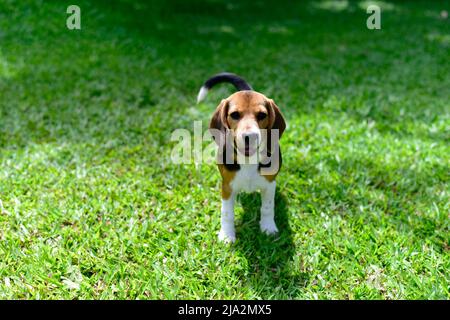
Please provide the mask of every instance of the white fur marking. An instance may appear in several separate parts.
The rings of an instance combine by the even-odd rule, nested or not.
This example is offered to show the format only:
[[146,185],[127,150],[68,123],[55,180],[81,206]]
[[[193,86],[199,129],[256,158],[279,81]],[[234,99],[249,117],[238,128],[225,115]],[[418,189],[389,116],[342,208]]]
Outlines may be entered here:
[[236,174],[235,178],[233,180],[230,185],[233,191],[236,192],[242,191],[249,192],[254,192],[254,191],[266,189],[270,182],[258,173],[258,164],[240,164],[240,170]]
[[197,97],[197,103],[200,103],[206,96],[209,90],[205,87],[203,85],[200,89],[200,90]]

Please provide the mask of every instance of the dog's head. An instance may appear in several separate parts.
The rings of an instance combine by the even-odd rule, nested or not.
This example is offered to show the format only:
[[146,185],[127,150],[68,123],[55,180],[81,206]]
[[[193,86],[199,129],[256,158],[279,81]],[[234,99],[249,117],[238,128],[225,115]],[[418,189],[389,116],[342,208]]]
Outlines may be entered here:
[[[280,139],[286,127],[286,123],[280,110],[273,100],[260,93],[253,91],[240,91],[233,94],[227,98],[223,99],[215,111],[210,122],[210,129],[215,129],[219,130],[223,133],[230,131],[234,141],[234,144],[238,152],[247,157],[251,156],[256,153],[261,146],[265,146],[270,138],[272,130],[278,130],[278,136]],[[265,129],[267,134],[261,134]]]

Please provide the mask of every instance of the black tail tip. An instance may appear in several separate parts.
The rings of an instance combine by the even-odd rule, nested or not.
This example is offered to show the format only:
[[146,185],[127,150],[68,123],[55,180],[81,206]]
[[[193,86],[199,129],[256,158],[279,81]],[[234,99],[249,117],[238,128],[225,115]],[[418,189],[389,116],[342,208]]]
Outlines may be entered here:
[[226,72],[221,73],[217,74],[208,79],[200,89],[197,98],[197,103],[201,102],[206,96],[209,90],[216,85],[220,83],[231,83],[238,91],[247,90],[253,90],[249,83],[241,77],[235,74]]

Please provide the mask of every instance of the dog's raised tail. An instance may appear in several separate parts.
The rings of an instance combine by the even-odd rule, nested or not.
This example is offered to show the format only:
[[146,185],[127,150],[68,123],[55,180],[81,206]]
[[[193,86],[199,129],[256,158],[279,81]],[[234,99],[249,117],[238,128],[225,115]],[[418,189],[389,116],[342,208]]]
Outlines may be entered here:
[[251,86],[244,79],[237,75],[232,73],[228,73],[224,72],[225,73],[220,73],[213,76],[206,81],[200,89],[197,98],[197,103],[201,102],[206,96],[209,90],[214,86],[220,83],[229,83],[233,84],[235,88],[239,91],[246,90],[253,90]]

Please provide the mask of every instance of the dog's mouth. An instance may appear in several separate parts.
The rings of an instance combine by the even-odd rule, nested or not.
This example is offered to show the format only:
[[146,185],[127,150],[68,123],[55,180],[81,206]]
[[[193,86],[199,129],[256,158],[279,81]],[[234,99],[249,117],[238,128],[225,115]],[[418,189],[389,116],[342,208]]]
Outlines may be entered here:
[[256,149],[252,148],[251,148],[248,146],[247,145],[244,149],[244,152],[243,152],[246,157],[248,157],[252,155],[256,152]]
[[258,149],[256,148],[252,148],[248,146],[243,147],[245,148],[241,148],[237,147],[236,149],[238,152],[246,157],[249,157],[255,154]]
[[249,157],[254,155],[257,151],[259,147],[256,143],[256,145],[251,143],[250,144],[250,140],[246,138],[244,141],[244,146],[237,147],[236,149],[242,154],[246,157]]

